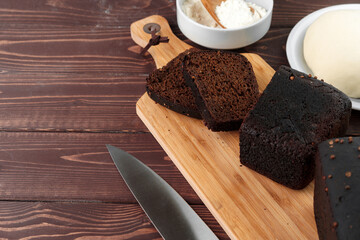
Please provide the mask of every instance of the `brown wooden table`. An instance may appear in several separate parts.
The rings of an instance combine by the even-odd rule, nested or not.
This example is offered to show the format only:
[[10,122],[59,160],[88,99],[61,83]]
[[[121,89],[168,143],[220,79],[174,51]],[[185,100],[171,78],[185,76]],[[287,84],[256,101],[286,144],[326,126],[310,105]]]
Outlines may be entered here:
[[[119,175],[104,145],[111,144],[130,152],[153,169],[180,193],[221,239],[229,239],[225,233],[135,113],[135,103],[145,90],[145,77],[156,67],[150,55],[140,56],[141,48],[134,43],[130,36],[129,27],[132,22],[154,14],[166,17],[176,35],[191,45],[196,46],[182,35],[176,24],[175,1],[152,0],[0,0],[0,239],[161,239],[159,235],[139,206]],[[354,2],[350,0],[333,0],[329,1],[313,0],[296,1],[292,0],[275,0],[271,29],[261,41],[237,51],[258,53],[275,69],[282,64],[288,64],[285,51],[286,40],[291,29],[301,18],[318,9],[331,5]],[[348,135],[360,135],[360,112],[353,111]]]

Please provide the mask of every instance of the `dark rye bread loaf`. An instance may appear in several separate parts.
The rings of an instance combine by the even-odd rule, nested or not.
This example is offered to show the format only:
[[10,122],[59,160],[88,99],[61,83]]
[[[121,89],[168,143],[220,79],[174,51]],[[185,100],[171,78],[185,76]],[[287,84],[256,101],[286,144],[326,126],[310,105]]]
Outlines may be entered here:
[[191,88],[195,97],[197,105],[206,126],[213,131],[226,131],[239,129],[242,120],[258,99],[259,93],[257,82],[250,62],[242,55],[237,53],[222,51],[202,51],[200,52],[193,52],[185,56],[183,63],[184,75],[186,82]]
[[172,110],[185,115],[196,118],[201,118],[200,114],[195,103],[195,99],[192,94],[191,89],[186,85],[183,77],[182,64],[183,59],[185,55],[194,50],[189,50],[182,53],[172,60],[165,66],[152,72],[146,80],[146,90],[151,99],[160,104]]
[[288,67],[281,66],[274,76],[257,103],[247,116],[240,129],[240,160],[242,164],[264,175],[277,182],[294,189],[302,189],[314,178],[315,154],[319,143],[329,138],[340,136],[345,134],[348,125],[351,112],[351,102],[347,96],[332,86]]
[[344,239],[349,240],[356,240],[360,239],[360,137],[347,137],[338,139],[331,139],[319,144],[318,151],[316,157],[315,185],[314,196],[314,210],[318,233],[320,240]]

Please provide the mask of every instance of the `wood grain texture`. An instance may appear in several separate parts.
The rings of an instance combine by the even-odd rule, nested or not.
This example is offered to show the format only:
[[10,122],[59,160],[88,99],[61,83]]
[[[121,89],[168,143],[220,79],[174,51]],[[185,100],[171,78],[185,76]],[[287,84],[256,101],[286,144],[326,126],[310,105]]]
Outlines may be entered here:
[[[97,240],[131,239],[135,240],[154,239],[158,240],[162,239],[138,204],[121,204],[99,203],[76,203],[64,202],[60,203],[28,202],[0,202],[0,239],[7,239],[28,240],[33,239],[64,240],[77,239],[82,240],[86,239]],[[208,210],[202,205],[193,205],[192,207],[220,239],[229,239],[220,227]]]
[[[103,74],[104,77],[142,75],[147,75],[154,67],[152,58],[148,56],[143,57],[139,54],[141,48],[134,43],[130,36],[130,31],[129,27],[117,29],[94,29],[90,27],[79,27],[75,26],[71,29],[28,29],[24,30],[3,28],[0,27],[0,34],[1,38],[0,51],[0,76],[8,76],[12,74],[25,73],[29,74],[29,77],[35,78],[42,75],[75,74],[79,76],[82,74]],[[262,40],[250,46],[240,49],[240,51],[258,53],[268,62],[274,67],[271,63],[276,61],[279,65],[279,57],[281,57],[281,64],[286,63],[286,57],[284,48],[290,28],[282,28],[280,29],[271,29]],[[202,48],[188,40],[187,40],[176,25],[171,26],[172,30],[177,37],[196,47]],[[278,58],[271,60],[275,56]]]
[[132,154],[158,173],[163,178],[191,204],[201,204],[201,201],[166,154],[150,134],[131,134],[73,133],[47,133],[23,132],[13,133],[1,132],[0,137],[0,200],[62,201],[98,201],[102,202],[135,203],[136,201],[126,186],[113,163],[104,144],[109,144],[119,147]]
[[334,5],[356,3],[356,1],[348,0],[326,0],[328,1],[314,0],[316,1],[310,0],[299,1],[293,0],[274,0],[274,6],[272,27],[292,27],[305,16],[313,12],[322,8]]
[[19,73],[23,72],[37,74],[49,74],[68,73],[76,74],[87,73],[94,74],[105,73],[104,77],[120,75],[127,75],[144,74],[150,70],[151,61],[138,61],[142,58],[138,53],[138,49],[132,49],[133,42],[131,40],[128,28],[112,29],[93,29],[89,27],[83,28],[79,28],[75,27],[71,29],[62,29],[62,28],[34,30],[27,30],[25,35],[24,30],[10,29],[0,29],[2,40],[0,46],[0,57],[2,74],[15,72]]
[[[58,27],[56,28],[71,28],[74,26],[90,26],[100,28],[120,28],[126,26],[128,27],[130,23],[154,14],[162,15],[168,19],[171,25],[176,25],[175,9],[176,11],[175,1],[167,0],[160,0],[128,1],[106,0],[87,1],[79,0],[14,0],[10,1],[0,1],[0,26],[10,26],[13,28],[26,28],[33,29]],[[301,2],[293,0],[274,0],[274,10],[272,22],[272,27],[291,27],[297,23],[301,18],[314,11],[324,7],[337,4],[354,3],[354,1],[350,0],[311,1],[307,0]]]
[[55,75],[49,74],[34,75],[33,74],[13,74],[0,78],[0,130],[4,131],[65,131],[106,132],[147,132],[147,130],[135,114],[135,104],[139,97],[143,94],[145,87],[145,76],[108,76],[101,74],[83,74],[79,75],[75,74],[65,73]]

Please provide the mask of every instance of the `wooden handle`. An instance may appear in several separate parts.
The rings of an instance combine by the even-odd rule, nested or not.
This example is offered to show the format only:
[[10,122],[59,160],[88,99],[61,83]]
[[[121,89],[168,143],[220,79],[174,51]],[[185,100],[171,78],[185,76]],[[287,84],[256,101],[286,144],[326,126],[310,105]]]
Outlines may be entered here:
[[169,37],[169,43],[161,43],[155,46],[151,46],[148,51],[152,56],[156,64],[157,68],[159,68],[167,64],[171,60],[182,52],[192,47],[191,46],[182,41],[175,36],[172,31],[167,20],[163,17],[158,15],[153,15],[146,18],[137,21],[131,24],[130,29],[132,38],[139,46],[144,47],[147,45],[151,37],[151,34],[145,32],[143,28],[146,24],[151,23],[155,23],[160,25],[160,30],[157,34],[163,37]]

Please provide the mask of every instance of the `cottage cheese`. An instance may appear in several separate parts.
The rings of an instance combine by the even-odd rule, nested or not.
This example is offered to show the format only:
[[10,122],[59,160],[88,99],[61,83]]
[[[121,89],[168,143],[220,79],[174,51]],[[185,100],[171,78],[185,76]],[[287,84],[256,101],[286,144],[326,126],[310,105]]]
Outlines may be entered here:
[[182,6],[182,9],[185,14],[193,20],[203,25],[210,27],[217,28],[221,28],[211,16],[205,8],[202,3],[201,0],[185,0]]
[[[255,4],[250,2],[246,2],[243,0],[227,0],[222,2],[219,6],[216,7],[215,12],[220,22],[224,27],[229,28],[235,28],[244,27],[252,24],[258,21],[266,15],[266,10],[263,8]],[[252,12],[251,7],[253,10]]]

